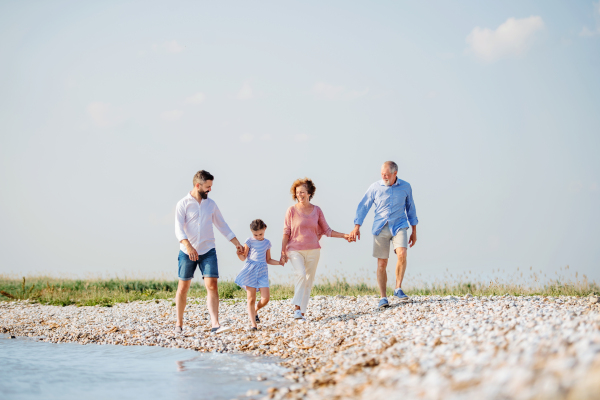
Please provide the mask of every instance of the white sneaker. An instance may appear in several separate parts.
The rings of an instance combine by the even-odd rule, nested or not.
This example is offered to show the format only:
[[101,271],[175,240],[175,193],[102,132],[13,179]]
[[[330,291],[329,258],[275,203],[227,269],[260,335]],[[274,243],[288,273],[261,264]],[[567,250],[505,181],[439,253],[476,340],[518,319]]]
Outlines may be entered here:
[[219,334],[229,332],[233,329],[231,327],[227,327],[221,326],[220,327],[214,328],[211,329],[211,333],[214,334]]
[[302,310],[295,310],[294,313],[294,319],[303,319],[303,317],[301,311]]

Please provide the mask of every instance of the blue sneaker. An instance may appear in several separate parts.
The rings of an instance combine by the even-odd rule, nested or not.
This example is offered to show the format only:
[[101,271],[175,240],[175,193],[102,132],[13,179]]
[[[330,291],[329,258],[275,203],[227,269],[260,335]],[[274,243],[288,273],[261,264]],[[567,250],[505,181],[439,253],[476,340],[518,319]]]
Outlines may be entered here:
[[379,302],[378,309],[381,309],[389,307],[389,304],[387,298],[381,298]]
[[399,289],[394,290],[394,296],[395,296],[401,301],[408,301],[409,299],[409,297],[405,294],[401,288],[397,288]]

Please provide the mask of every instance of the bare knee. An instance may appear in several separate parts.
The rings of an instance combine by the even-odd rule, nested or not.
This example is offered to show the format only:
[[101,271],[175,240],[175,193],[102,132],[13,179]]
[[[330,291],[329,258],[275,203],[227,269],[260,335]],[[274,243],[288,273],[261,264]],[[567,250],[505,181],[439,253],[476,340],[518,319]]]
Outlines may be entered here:
[[183,297],[187,296],[188,291],[191,283],[191,281],[179,281],[177,291],[177,295],[179,296],[183,296]]
[[261,301],[266,304],[270,299],[270,295],[267,291],[267,293],[263,293],[261,290]]
[[247,300],[252,303],[256,301],[256,292],[252,290],[247,290]]
[[403,247],[398,247],[400,248],[396,248],[395,250],[397,257],[398,261],[403,262],[407,261],[406,260],[407,254],[407,249]]
[[377,262],[378,267],[378,271],[385,271],[387,267],[388,261],[388,259],[378,259],[378,264]]
[[218,282],[216,278],[205,278],[205,286],[207,290],[207,291],[211,292],[218,291]]

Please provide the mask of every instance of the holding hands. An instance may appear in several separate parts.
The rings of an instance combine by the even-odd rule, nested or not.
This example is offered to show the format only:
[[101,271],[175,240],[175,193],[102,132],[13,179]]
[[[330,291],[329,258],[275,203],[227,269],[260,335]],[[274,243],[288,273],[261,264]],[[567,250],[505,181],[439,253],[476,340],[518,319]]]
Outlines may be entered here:
[[285,265],[285,264],[288,260],[287,252],[284,250],[282,250],[281,255],[280,261],[280,265]]
[[349,235],[352,241],[360,240],[360,225],[355,225],[355,228],[351,231],[350,235]]

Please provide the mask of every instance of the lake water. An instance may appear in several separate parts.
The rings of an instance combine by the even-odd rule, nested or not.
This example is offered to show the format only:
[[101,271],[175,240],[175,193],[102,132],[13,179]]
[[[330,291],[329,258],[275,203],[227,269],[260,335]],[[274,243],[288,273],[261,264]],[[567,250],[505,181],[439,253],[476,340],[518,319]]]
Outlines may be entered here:
[[[258,389],[264,393],[268,387],[280,384],[284,381],[282,374],[287,371],[276,364],[276,360],[242,355],[199,353],[190,350],[140,346],[86,345],[71,343],[52,344],[25,338],[9,339],[7,335],[0,336],[0,398],[4,400],[13,399],[164,399],[232,399],[252,389]],[[258,374],[267,377],[267,381],[256,381]]]

